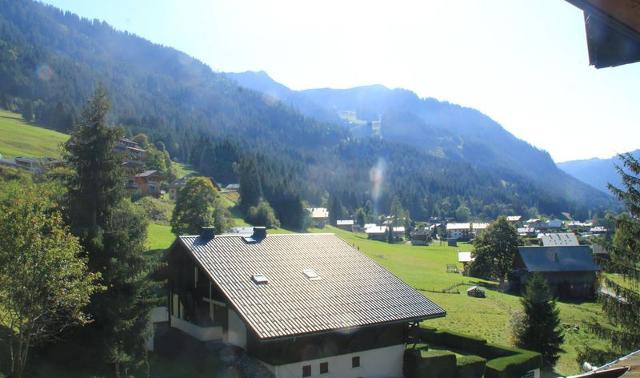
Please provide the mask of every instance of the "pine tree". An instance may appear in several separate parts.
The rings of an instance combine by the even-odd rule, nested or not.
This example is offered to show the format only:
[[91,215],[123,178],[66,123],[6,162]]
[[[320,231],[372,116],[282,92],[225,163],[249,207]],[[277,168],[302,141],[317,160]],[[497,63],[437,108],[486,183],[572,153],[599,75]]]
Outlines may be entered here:
[[526,285],[524,294],[521,300],[524,310],[523,322],[514,329],[516,345],[521,348],[536,351],[542,354],[543,363],[547,368],[552,368],[559,358],[559,354],[562,350],[560,347],[564,340],[563,332],[560,326],[559,310],[544,277],[539,274],[532,274],[529,278]]
[[94,322],[83,329],[76,342],[85,346],[84,351],[96,354],[105,364],[109,364],[118,376],[126,373],[127,369],[143,361],[145,357],[143,346],[146,326],[153,296],[151,284],[148,278],[152,267],[143,255],[147,224],[144,216],[127,201],[123,200],[124,192],[124,177],[122,171],[123,156],[113,150],[123,132],[106,124],[110,106],[106,91],[99,85],[82,112],[82,116],[67,145],[66,160],[75,171],[68,183],[68,207],[67,218],[73,232],[79,237],[87,254],[89,270],[100,274],[106,290],[93,296],[87,310],[94,315]]
[[243,158],[239,165],[240,187],[239,191],[240,195],[240,205],[246,212],[250,207],[258,205],[262,196],[262,187],[255,157],[252,156]]
[[599,336],[608,340],[610,346],[607,351],[597,350],[587,347],[578,354],[579,362],[588,361],[592,363],[600,364],[615,357],[629,353],[640,348],[640,281],[640,162],[630,154],[619,155],[624,166],[617,168],[622,180],[623,188],[619,188],[609,185],[610,189],[616,197],[624,203],[628,213],[618,216],[616,220],[616,231],[610,249],[610,261],[608,265],[609,269],[620,274],[622,281],[612,280],[610,276],[603,276],[602,283],[606,290],[606,294],[600,296],[603,310],[611,324],[604,324],[594,321],[591,325],[591,329]]

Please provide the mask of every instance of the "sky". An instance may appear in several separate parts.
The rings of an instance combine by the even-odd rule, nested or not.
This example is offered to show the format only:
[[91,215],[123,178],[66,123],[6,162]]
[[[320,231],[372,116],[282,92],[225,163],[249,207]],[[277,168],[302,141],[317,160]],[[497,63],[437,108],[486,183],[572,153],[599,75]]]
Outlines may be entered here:
[[562,0],[440,0],[436,1],[282,0],[135,0],[45,0],[45,2],[88,18],[104,20],[117,29],[129,31],[156,43],[176,48],[202,61],[220,72],[266,71],[272,78],[293,89],[325,87],[342,88],[373,84],[410,89],[422,97],[431,97],[475,108],[488,115],[516,136],[549,152],[556,162],[596,157],[606,158],[618,153],[640,148],[640,63],[597,70],[589,65],[582,11]]

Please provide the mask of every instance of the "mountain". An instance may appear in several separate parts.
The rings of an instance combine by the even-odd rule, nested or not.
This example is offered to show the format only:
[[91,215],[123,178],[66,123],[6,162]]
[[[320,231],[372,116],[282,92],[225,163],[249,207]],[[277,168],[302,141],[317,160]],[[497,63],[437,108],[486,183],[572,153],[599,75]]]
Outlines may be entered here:
[[[616,166],[622,164],[616,155],[610,158],[606,159],[595,158],[582,160],[576,160],[557,163],[558,167],[567,173],[601,191],[610,194],[608,183],[618,187],[622,187],[620,176],[616,170]],[[630,153],[637,158],[640,158],[640,150],[635,150]]]
[[[505,171],[517,176],[521,176],[544,188],[553,185],[553,191],[562,193],[565,197],[602,204],[608,200],[600,193],[559,169],[546,151],[541,150],[514,136],[489,117],[474,109],[430,98],[420,98],[414,93],[405,89],[390,89],[378,84],[347,89],[332,89],[328,88],[294,91],[275,81],[263,72],[226,73],[226,75],[244,87],[271,94],[282,101],[309,116],[329,120],[333,117],[343,118],[341,124],[355,135],[368,136],[375,132],[371,127],[380,120],[380,136],[385,140],[407,144],[436,157],[462,161],[481,169],[493,171]],[[323,108],[324,112],[318,112],[317,107]],[[360,129],[369,129],[365,133]]]
[[224,183],[239,182],[243,166],[250,167],[258,190],[273,206],[284,225],[299,225],[300,219],[283,221],[293,209],[301,209],[302,199],[313,206],[330,202],[347,215],[362,207],[373,213],[387,212],[394,197],[418,220],[434,216],[454,216],[457,208],[467,206],[475,217],[488,219],[505,213],[583,214],[612,205],[608,197],[558,170],[546,154],[515,138],[494,121],[476,110],[430,99],[420,99],[410,91],[374,86],[340,90],[326,89],[294,91],[270,79],[266,73],[251,73],[242,77],[217,73],[205,64],[181,52],[117,30],[103,22],[85,19],[37,2],[0,0],[0,106],[34,119],[38,124],[61,131],[70,131],[84,102],[99,81],[109,91],[113,105],[110,118],[130,135],[145,132],[153,143],[167,149],[173,158],[189,164]]

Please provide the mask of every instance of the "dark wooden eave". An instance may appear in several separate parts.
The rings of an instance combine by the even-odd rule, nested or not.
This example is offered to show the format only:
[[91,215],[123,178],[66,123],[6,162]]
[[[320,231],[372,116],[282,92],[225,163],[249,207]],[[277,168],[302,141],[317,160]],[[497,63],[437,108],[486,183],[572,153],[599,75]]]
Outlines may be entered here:
[[565,0],[584,11],[585,24],[590,63],[597,68],[612,67],[640,61],[640,0]]

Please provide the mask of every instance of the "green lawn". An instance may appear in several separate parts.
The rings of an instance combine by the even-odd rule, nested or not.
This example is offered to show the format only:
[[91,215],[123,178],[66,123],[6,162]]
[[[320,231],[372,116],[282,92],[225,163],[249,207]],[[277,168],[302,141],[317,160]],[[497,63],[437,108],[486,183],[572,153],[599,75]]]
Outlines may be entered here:
[[[521,308],[518,296],[506,294],[493,290],[486,290],[487,299],[468,297],[464,292],[468,286],[463,286],[459,289],[461,294],[432,293],[426,290],[439,290],[458,283],[472,284],[484,281],[458,274],[446,272],[446,264],[457,264],[457,251],[469,251],[473,248],[467,244],[461,244],[457,247],[450,247],[436,243],[428,247],[405,244],[389,244],[385,242],[367,240],[365,235],[348,232],[329,226],[322,229],[314,229],[313,232],[333,232],[382,265],[410,285],[421,291],[428,297],[447,311],[447,317],[439,319],[426,321],[422,324],[431,327],[443,328],[485,338],[489,341],[511,346],[510,333],[510,318],[513,313]],[[557,372],[563,374],[579,373],[579,367],[576,362],[576,347],[587,345],[604,345],[602,341],[587,333],[585,329],[585,322],[593,317],[602,319],[601,308],[598,303],[588,302],[584,303],[558,303],[563,324],[567,329],[563,347],[565,351],[562,355],[556,367]]]
[[175,170],[176,176],[176,178],[181,178],[187,176],[192,175],[196,173],[196,171],[192,169],[189,165],[181,163],[173,162],[173,166]]
[[69,137],[68,135],[26,123],[19,114],[9,112],[0,109],[0,153],[5,157],[27,156],[32,157],[60,157],[62,143],[66,142]]

